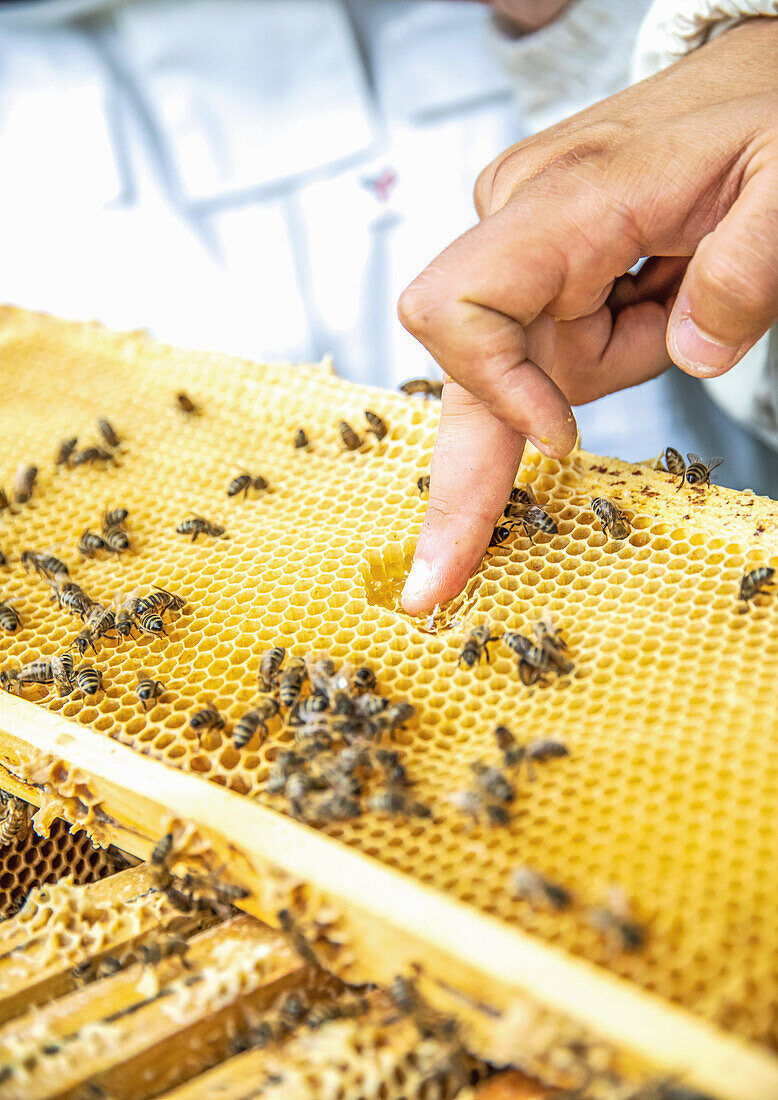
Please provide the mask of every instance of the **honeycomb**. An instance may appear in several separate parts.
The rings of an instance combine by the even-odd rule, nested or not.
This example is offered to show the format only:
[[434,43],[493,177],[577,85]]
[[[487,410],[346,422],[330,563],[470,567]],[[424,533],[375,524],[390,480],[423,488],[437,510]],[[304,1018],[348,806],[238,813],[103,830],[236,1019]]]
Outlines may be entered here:
[[[464,1086],[483,1077],[487,1069],[444,1037],[422,1036],[411,1018],[400,1015],[386,993],[350,990],[322,971],[304,967],[281,936],[244,914],[198,933],[197,922],[173,909],[153,885],[155,877],[143,864],[94,887],[75,886],[70,880],[34,891],[22,911],[5,925],[0,945],[0,1096],[9,1100],[109,1096],[116,1100],[149,1100],[154,1097],[246,1097],[247,1082],[289,1100],[359,1100],[411,1100],[473,1095]],[[142,952],[175,941],[177,951],[157,957]],[[299,1006],[299,1013],[290,1014],[289,999]]]
[[83,831],[69,832],[69,825],[61,819],[54,819],[48,837],[43,839],[30,828],[22,838],[17,837],[0,850],[0,920],[13,915],[33,888],[55,882],[69,874],[75,883],[91,883],[111,873],[116,868],[110,850],[95,847]]
[[[38,705],[142,753],[280,810],[284,804],[263,791],[272,763],[293,734],[276,721],[264,745],[236,751],[228,731],[210,731],[199,741],[187,722],[195,709],[213,701],[233,728],[255,697],[259,653],[277,643],[297,654],[326,650],[335,660],[374,667],[382,693],[413,702],[417,716],[397,737],[419,798],[433,809],[429,821],[369,813],[325,827],[328,834],[460,902],[602,967],[728,1031],[773,1049],[778,1048],[778,881],[774,875],[778,765],[774,688],[778,664],[778,601],[766,592],[745,609],[736,597],[742,573],[759,565],[778,566],[778,504],[747,492],[685,487],[661,471],[577,451],[559,463],[530,450],[519,475],[558,524],[558,535],[519,536],[488,553],[464,594],[430,620],[408,618],[398,601],[424,511],[415,483],[429,463],[438,413],[430,404],[341,382],[324,366],[268,366],[163,347],[141,334],[119,334],[8,309],[0,312],[3,401],[0,411],[0,484],[9,489],[19,462],[34,462],[42,469],[31,502],[0,513],[1,594],[19,610],[23,628],[0,639],[0,664],[14,666],[64,649],[80,627],[49,600],[47,585],[19,567],[22,549],[52,550],[68,561],[74,579],[93,597],[109,605],[116,594],[160,584],[187,599],[187,610],[168,620],[167,636],[101,643],[92,661],[103,673],[105,692],[88,698],[32,688],[24,695]],[[533,781],[522,771],[508,828],[493,828],[456,810],[450,795],[472,785],[472,761],[500,762],[492,730],[502,722],[520,739],[562,737],[571,755],[538,767]],[[575,671],[527,689],[519,682],[515,655],[498,640],[489,663],[459,668],[456,661],[470,628],[489,619],[497,631],[530,629],[548,611],[566,638]],[[87,445],[97,416],[110,416],[122,440],[115,463],[55,470],[52,457],[60,440],[77,433]],[[643,949],[621,952],[584,917],[617,890],[648,931]],[[75,547],[84,528],[97,529],[105,508],[127,506],[134,553],[80,560]],[[571,891],[577,902],[561,913],[515,897],[511,874],[528,865]],[[589,506],[594,494],[613,498],[632,521],[630,538],[618,543],[604,535]],[[385,417],[390,433],[349,453],[342,448],[337,423],[345,418],[363,435],[365,407]],[[192,511],[226,527],[226,538],[183,538],[175,528]],[[266,477],[270,490],[227,499],[226,484],[243,470]],[[145,713],[133,691],[140,669],[164,684],[165,692]],[[182,389],[201,407],[201,415],[185,416],[175,403]],[[311,440],[307,450],[292,446],[300,426]]]

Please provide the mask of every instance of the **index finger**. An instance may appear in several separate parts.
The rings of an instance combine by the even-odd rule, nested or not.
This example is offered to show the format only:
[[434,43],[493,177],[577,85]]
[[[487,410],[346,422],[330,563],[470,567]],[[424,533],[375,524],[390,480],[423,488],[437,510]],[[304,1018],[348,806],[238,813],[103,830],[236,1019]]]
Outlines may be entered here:
[[403,608],[410,615],[420,615],[458,594],[481,561],[492,534],[495,522],[505,506],[521,459],[525,438],[498,419],[475,397],[456,383],[449,380],[444,386],[440,424],[431,465],[430,496],[412,567],[402,595]]

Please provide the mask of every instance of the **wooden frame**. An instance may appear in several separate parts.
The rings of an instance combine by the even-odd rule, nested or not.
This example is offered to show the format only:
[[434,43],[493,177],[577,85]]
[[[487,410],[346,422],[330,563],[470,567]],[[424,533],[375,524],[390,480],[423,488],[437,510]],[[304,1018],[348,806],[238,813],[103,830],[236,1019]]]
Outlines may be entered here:
[[684,1083],[727,1100],[774,1100],[778,1095],[778,1058],[757,1045],[745,1042],[585,961],[577,959],[473,909],[325,835],[220,786],[166,766],[21,699],[3,693],[0,702],[0,785],[41,807],[36,825],[61,815],[102,844],[112,843],[143,858],[172,822],[186,823],[231,879],[251,891],[240,907],[271,924],[277,924],[277,911],[301,890],[337,912],[341,947],[335,951],[333,968],[348,980],[390,981],[395,973],[415,973],[425,997],[445,1011],[455,1010],[465,1023],[469,1044],[477,1054],[499,1061],[523,1063],[548,1042],[555,1027],[613,1045],[628,1073],[679,1074]]

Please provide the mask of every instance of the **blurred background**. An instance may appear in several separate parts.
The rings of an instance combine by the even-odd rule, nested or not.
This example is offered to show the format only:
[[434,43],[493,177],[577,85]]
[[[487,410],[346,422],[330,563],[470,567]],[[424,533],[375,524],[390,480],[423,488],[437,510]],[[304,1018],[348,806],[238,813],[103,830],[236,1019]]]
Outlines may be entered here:
[[[396,321],[397,295],[433,256],[475,221],[471,189],[480,170],[508,145],[627,85],[633,43],[648,0],[546,0],[547,8],[562,8],[559,18],[533,31],[472,0],[0,0],[0,301],[124,328],[146,328],[165,341],[263,359],[315,360],[332,351],[338,373],[356,381],[393,388],[406,377],[436,374],[435,363]],[[726,458],[717,480],[778,494],[777,454],[741,428],[708,397],[702,386],[673,369],[665,377],[578,410],[585,447],[634,460],[655,455],[667,445]],[[723,381],[723,399],[737,415],[737,391]],[[526,1],[524,8],[540,11],[545,0]]]

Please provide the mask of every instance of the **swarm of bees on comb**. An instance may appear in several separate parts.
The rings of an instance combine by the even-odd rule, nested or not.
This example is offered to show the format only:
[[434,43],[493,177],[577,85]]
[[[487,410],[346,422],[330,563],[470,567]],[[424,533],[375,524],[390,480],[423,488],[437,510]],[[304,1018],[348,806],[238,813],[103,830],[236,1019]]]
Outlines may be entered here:
[[[283,732],[285,738],[264,788],[269,804],[312,826],[359,816],[363,811],[428,819],[435,810],[414,794],[414,778],[393,736],[417,718],[412,703],[385,695],[371,667],[333,660],[326,652],[289,652],[279,644],[260,655],[256,695],[231,729],[224,702],[208,700],[188,715],[189,727],[207,752],[211,733],[228,733],[234,748],[242,753]],[[187,611],[183,598],[160,587],[116,596],[114,608],[101,605],[70,577],[70,567],[52,553],[26,549],[19,554],[24,568],[47,586],[60,611],[80,621],[81,628],[66,651],[2,671],[2,687],[20,694],[44,686],[63,696],[77,690],[87,697],[101,691],[102,673],[82,660],[107,640],[126,641],[138,633],[159,638]],[[469,787],[451,794],[451,803],[469,819],[499,827],[509,824],[519,782],[570,753],[561,739],[528,737],[523,742],[504,725],[493,733],[503,757],[501,766],[479,759],[470,765]],[[507,646],[515,656],[519,680],[525,687],[543,687],[573,674],[579,655],[565,642],[565,626],[546,613],[525,633],[500,629],[488,622],[469,626],[456,665],[467,674],[490,660],[490,647]],[[609,894],[601,904],[579,905],[572,889],[528,866],[516,868],[512,880],[515,898],[533,908],[580,914],[618,951],[638,951],[647,935],[625,898]],[[559,532],[554,501],[540,506],[530,485],[514,486],[491,540],[493,552],[517,535],[540,541]],[[224,912],[239,898],[217,880],[174,874],[164,853],[157,861],[160,887],[180,910]],[[124,507],[113,507],[84,531],[76,548],[83,559],[133,554],[131,517]],[[110,436],[99,426],[103,445],[77,450],[77,438],[64,440],[56,463],[65,470],[86,462],[97,467],[115,463],[121,439],[110,424]],[[340,421],[332,428],[345,452],[360,452],[372,435],[379,444],[390,430],[379,414],[364,410],[365,423]],[[629,539],[632,515],[615,499],[592,497],[590,526],[599,525],[607,539]],[[686,464],[672,447],[665,452],[666,469],[685,485],[704,490],[720,460],[704,461],[690,453]],[[223,474],[227,497],[250,502],[271,490],[272,481],[237,464]],[[179,521],[175,530],[192,541],[227,538],[229,525],[215,510],[215,519],[192,513]],[[762,565],[743,574],[736,596],[745,605],[771,588],[775,570]],[[165,684],[141,670],[135,691],[141,709],[152,708],[166,693]],[[27,466],[17,477],[11,501],[3,494],[7,507],[23,507],[34,494],[37,469]],[[0,628],[12,634],[22,625],[17,610],[6,600],[0,606]],[[440,397],[439,388],[426,380],[413,380],[402,388],[409,396]],[[203,407],[181,392],[174,399],[184,416],[204,416]],[[316,440],[302,427],[287,442],[291,448],[315,448]],[[415,486],[420,494],[430,491],[430,476],[422,473]]]

